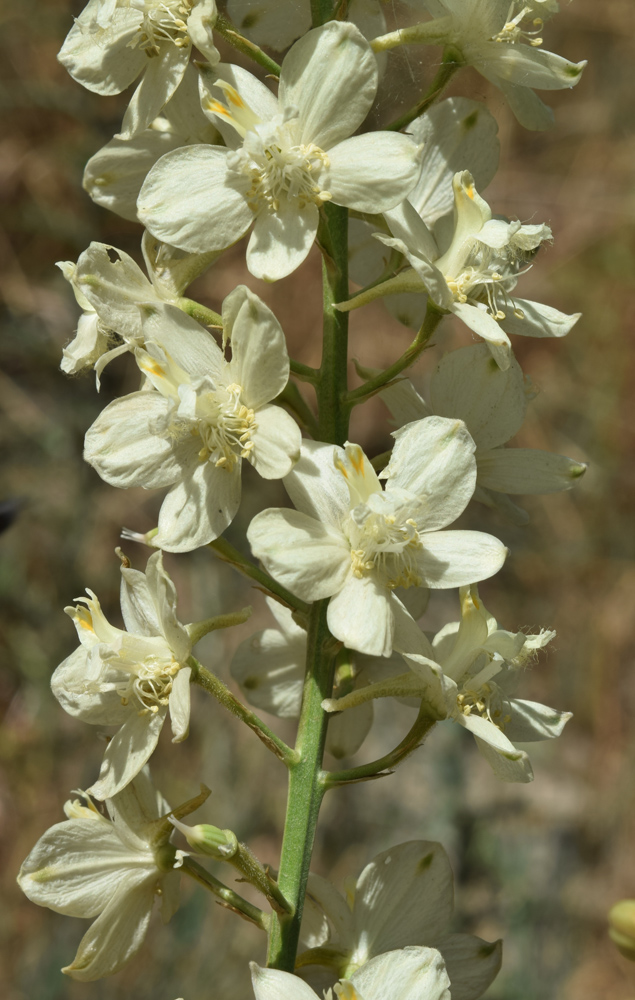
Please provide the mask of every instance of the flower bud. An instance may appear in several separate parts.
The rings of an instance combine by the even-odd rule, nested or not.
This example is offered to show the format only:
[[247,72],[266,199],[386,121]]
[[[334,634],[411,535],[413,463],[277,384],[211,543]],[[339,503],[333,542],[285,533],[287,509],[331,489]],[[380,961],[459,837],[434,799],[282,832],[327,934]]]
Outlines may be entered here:
[[189,845],[201,853],[210,855],[218,859],[228,860],[236,854],[239,845],[235,834],[229,830],[222,830],[214,826],[202,823],[192,827],[182,823],[171,816],[170,821],[174,827],[180,831],[187,840]]
[[622,955],[631,961],[635,961],[635,899],[626,899],[618,902],[611,909],[608,916],[609,924],[609,935]]

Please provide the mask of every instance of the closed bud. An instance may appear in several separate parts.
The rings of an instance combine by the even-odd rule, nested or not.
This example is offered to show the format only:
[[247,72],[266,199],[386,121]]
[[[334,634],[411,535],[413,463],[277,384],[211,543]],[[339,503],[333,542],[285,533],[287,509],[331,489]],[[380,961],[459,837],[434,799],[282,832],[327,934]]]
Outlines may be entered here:
[[238,850],[239,845],[235,834],[229,830],[222,830],[214,826],[206,824],[199,824],[192,827],[182,823],[173,817],[169,817],[172,825],[181,832],[188,842],[188,844],[200,853],[207,854],[219,859],[227,860],[233,857]]
[[635,961],[635,899],[628,899],[620,901],[613,906],[609,912],[609,935],[622,955],[631,961]]

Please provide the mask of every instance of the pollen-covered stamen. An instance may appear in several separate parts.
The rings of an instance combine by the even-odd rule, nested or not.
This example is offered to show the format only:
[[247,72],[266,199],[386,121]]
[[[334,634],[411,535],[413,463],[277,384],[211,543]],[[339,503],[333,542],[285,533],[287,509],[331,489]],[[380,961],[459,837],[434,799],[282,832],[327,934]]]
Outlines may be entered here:
[[359,578],[372,573],[382,584],[390,589],[398,587],[420,586],[422,582],[417,566],[417,551],[422,547],[416,524],[413,519],[400,520],[393,514],[383,514],[360,506],[349,517],[348,534],[351,545],[351,564],[353,574]]
[[507,700],[496,683],[490,681],[475,689],[465,690],[457,696],[457,707],[464,716],[477,715],[487,720],[502,731],[512,718]]
[[181,664],[172,658],[168,660],[154,656],[145,657],[143,662],[136,664],[126,680],[115,684],[115,689],[120,697],[122,705],[127,705],[133,700],[137,701],[139,714],[157,713],[161,708],[168,705],[174,678],[181,668]]
[[275,125],[261,125],[245,133],[243,147],[228,154],[227,158],[228,176],[243,192],[254,214],[266,210],[277,212],[291,204],[300,210],[310,203],[320,205],[331,199],[331,194],[321,186],[321,176],[330,164],[327,153],[314,144],[298,144],[295,140],[294,129],[288,125],[288,118]]
[[142,15],[142,20],[136,33],[130,41],[127,47],[143,49],[150,58],[159,55],[161,45],[167,41],[182,49],[192,44],[188,34],[187,19],[191,12],[193,0],[129,0],[121,5],[138,10]]
[[486,301],[490,315],[497,321],[503,320],[511,312],[518,318],[523,319],[524,315],[509,294],[508,285],[513,286],[518,278],[529,270],[532,265],[522,268],[522,262],[526,257],[512,243],[496,251],[474,238],[473,245],[466,255],[464,266],[460,272],[453,276],[445,275],[446,282],[456,302],[465,303],[471,300]]
[[251,434],[257,427],[254,410],[244,405],[241,399],[242,388],[236,384],[232,384],[227,387],[200,393],[196,402],[196,419],[190,426],[190,433],[200,436],[202,446],[198,454],[199,460],[203,462],[210,461],[217,467],[223,467],[231,471],[239,458],[248,458],[254,447]]
[[521,26],[523,21],[527,16],[532,14],[531,7],[523,6],[518,13],[514,13],[518,8],[518,3],[512,3],[507,14],[507,21],[503,27],[491,40],[496,42],[514,44],[524,41],[533,47],[540,47],[543,43],[543,39],[539,36],[543,26],[543,19],[537,17],[532,19],[533,29],[529,30]]

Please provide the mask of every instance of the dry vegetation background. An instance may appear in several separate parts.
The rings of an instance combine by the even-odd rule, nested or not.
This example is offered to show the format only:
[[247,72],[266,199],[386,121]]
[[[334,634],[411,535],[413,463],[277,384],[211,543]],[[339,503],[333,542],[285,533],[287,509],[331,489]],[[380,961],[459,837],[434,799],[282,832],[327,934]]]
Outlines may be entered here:
[[[556,237],[524,280],[523,294],[585,315],[566,341],[527,340],[515,345],[522,365],[541,390],[517,444],[555,450],[591,463],[575,492],[525,501],[532,518],[528,528],[515,529],[474,504],[462,524],[494,532],[511,547],[505,570],[481,588],[486,602],[505,628],[554,627],[559,636],[525,679],[524,695],[576,713],[561,740],[532,750],[537,780],[530,787],[498,785],[460,727],[437,727],[427,746],[393,777],[328,793],[318,838],[314,867],[336,881],[359,870],[379,850],[414,837],[442,840],[452,857],[457,880],[457,928],[505,939],[504,970],[487,995],[492,1000],[635,1000],[635,970],[606,940],[605,915],[613,900],[635,894],[635,672],[633,664],[633,430],[635,423],[635,201],[633,175],[635,156],[635,8],[630,0],[574,0],[546,30],[545,47],[590,64],[577,90],[545,96],[556,109],[556,130],[531,134],[517,127],[497,92],[468,70],[453,90],[486,100],[501,125],[502,167],[486,194],[495,211],[551,225]],[[144,531],[156,524],[159,494],[111,489],[80,459],[83,433],[109,398],[136,388],[133,366],[123,358],[108,368],[100,399],[90,376],[70,380],[57,371],[62,348],[76,329],[77,307],[53,261],[76,258],[93,238],[138,255],[140,229],[95,207],[79,187],[84,163],[118,128],[124,100],[96,98],[72,82],[54,56],[82,2],[22,0],[0,12],[3,127],[0,133],[0,194],[4,207],[0,239],[0,290],[4,299],[0,400],[3,467],[0,500],[18,499],[19,519],[0,539],[1,653],[0,811],[4,904],[0,912],[0,979],[4,1000],[165,1000],[250,995],[245,962],[264,957],[259,933],[216,906],[197,888],[184,885],[183,906],[167,929],[156,920],[135,963],[109,981],[93,984],[72,983],[57,971],[70,960],[86,924],[35,907],[13,885],[18,866],[45,828],[60,820],[68,792],[94,780],[102,749],[92,728],[67,718],[49,693],[49,675],[76,644],[73,626],[61,610],[89,585],[118,622],[118,562],[113,552],[122,525]],[[171,802],[194,795],[202,779],[214,790],[201,818],[234,830],[266,860],[276,865],[285,794],[283,768],[199,691],[189,741],[174,748],[165,732],[153,765],[155,779]],[[291,353],[304,362],[317,361],[320,297],[316,254],[290,279],[268,287],[248,276],[240,243],[191,292],[215,309],[235,284],[244,280],[273,307],[287,332]],[[254,627],[268,623],[262,596],[204,550],[165,560],[178,585],[183,622],[254,603]],[[407,334],[377,305],[353,315],[353,352],[367,365],[387,364],[407,342]],[[430,71],[439,50],[410,47],[389,78],[383,115],[415,94],[414,73]],[[237,543],[254,512],[282,500],[281,488],[253,477],[229,537]],[[394,746],[410,719],[407,709],[383,707],[364,756]],[[364,418],[357,412],[352,434],[374,455],[388,445],[380,405]],[[201,658],[227,679],[231,649],[251,632],[249,624],[201,648]],[[471,341],[469,330],[447,328],[415,371],[420,388],[442,351]],[[425,627],[456,617],[451,593],[432,600]],[[137,566],[144,566],[148,550],[130,543],[126,549]]]

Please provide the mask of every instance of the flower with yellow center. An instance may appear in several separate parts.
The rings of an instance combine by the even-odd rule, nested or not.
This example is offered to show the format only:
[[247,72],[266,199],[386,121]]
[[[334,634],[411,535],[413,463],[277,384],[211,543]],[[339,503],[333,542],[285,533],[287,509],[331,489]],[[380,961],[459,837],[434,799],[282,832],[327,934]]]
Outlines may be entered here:
[[394,592],[397,587],[452,588],[476,577],[483,580],[497,572],[506,557],[506,549],[495,537],[475,531],[439,531],[460,515],[472,495],[476,477],[473,442],[462,421],[431,417],[407,425],[395,433],[396,442],[390,463],[380,476],[388,481],[385,489],[360,447],[348,443],[344,449],[318,443],[305,442],[300,460],[284,484],[297,510],[271,509],[256,515],[247,533],[252,549],[274,578],[307,602],[330,597],[327,620],[331,633],[351,649],[377,656],[390,656],[392,649],[419,649],[427,642]]
[[64,42],[58,58],[75,80],[93,92],[105,95],[113,95],[122,92],[142,73],[142,79],[134,94],[124,117],[120,139],[131,139],[149,126],[172,96],[185,74],[193,44],[214,65],[220,58],[212,39],[212,29],[217,17],[215,0],[89,0]]
[[369,113],[377,91],[378,75],[376,59],[361,32],[350,22],[331,21],[309,32],[293,45],[282,63],[278,97],[249,72],[237,66],[222,64],[202,75],[202,108],[223,135],[226,146],[197,145],[168,152],[151,170],[139,194],[138,214],[150,232],[165,242],[191,252],[202,253],[227,247],[245,234],[253,222],[254,226],[247,250],[247,266],[254,276],[271,281],[284,277],[296,269],[306,257],[316,237],[321,206],[328,201],[362,212],[378,213],[399,204],[418,181],[421,147],[408,135],[380,131],[351,137]]
[[227,296],[223,305],[224,333],[232,342],[232,359],[228,362],[212,336],[175,306],[150,311],[142,323],[145,347],[136,351],[138,365],[147,379],[147,388],[110,403],[86,433],[85,458],[107,482],[115,486],[172,487],[161,507],[155,544],[168,551],[187,551],[210,542],[221,534],[235,516],[241,498],[241,461],[246,458],[265,479],[283,478],[291,469],[300,452],[301,436],[297,423],[281,408],[270,403],[284,388],[288,380],[289,363],[284,334],[270,310],[243,285]]

